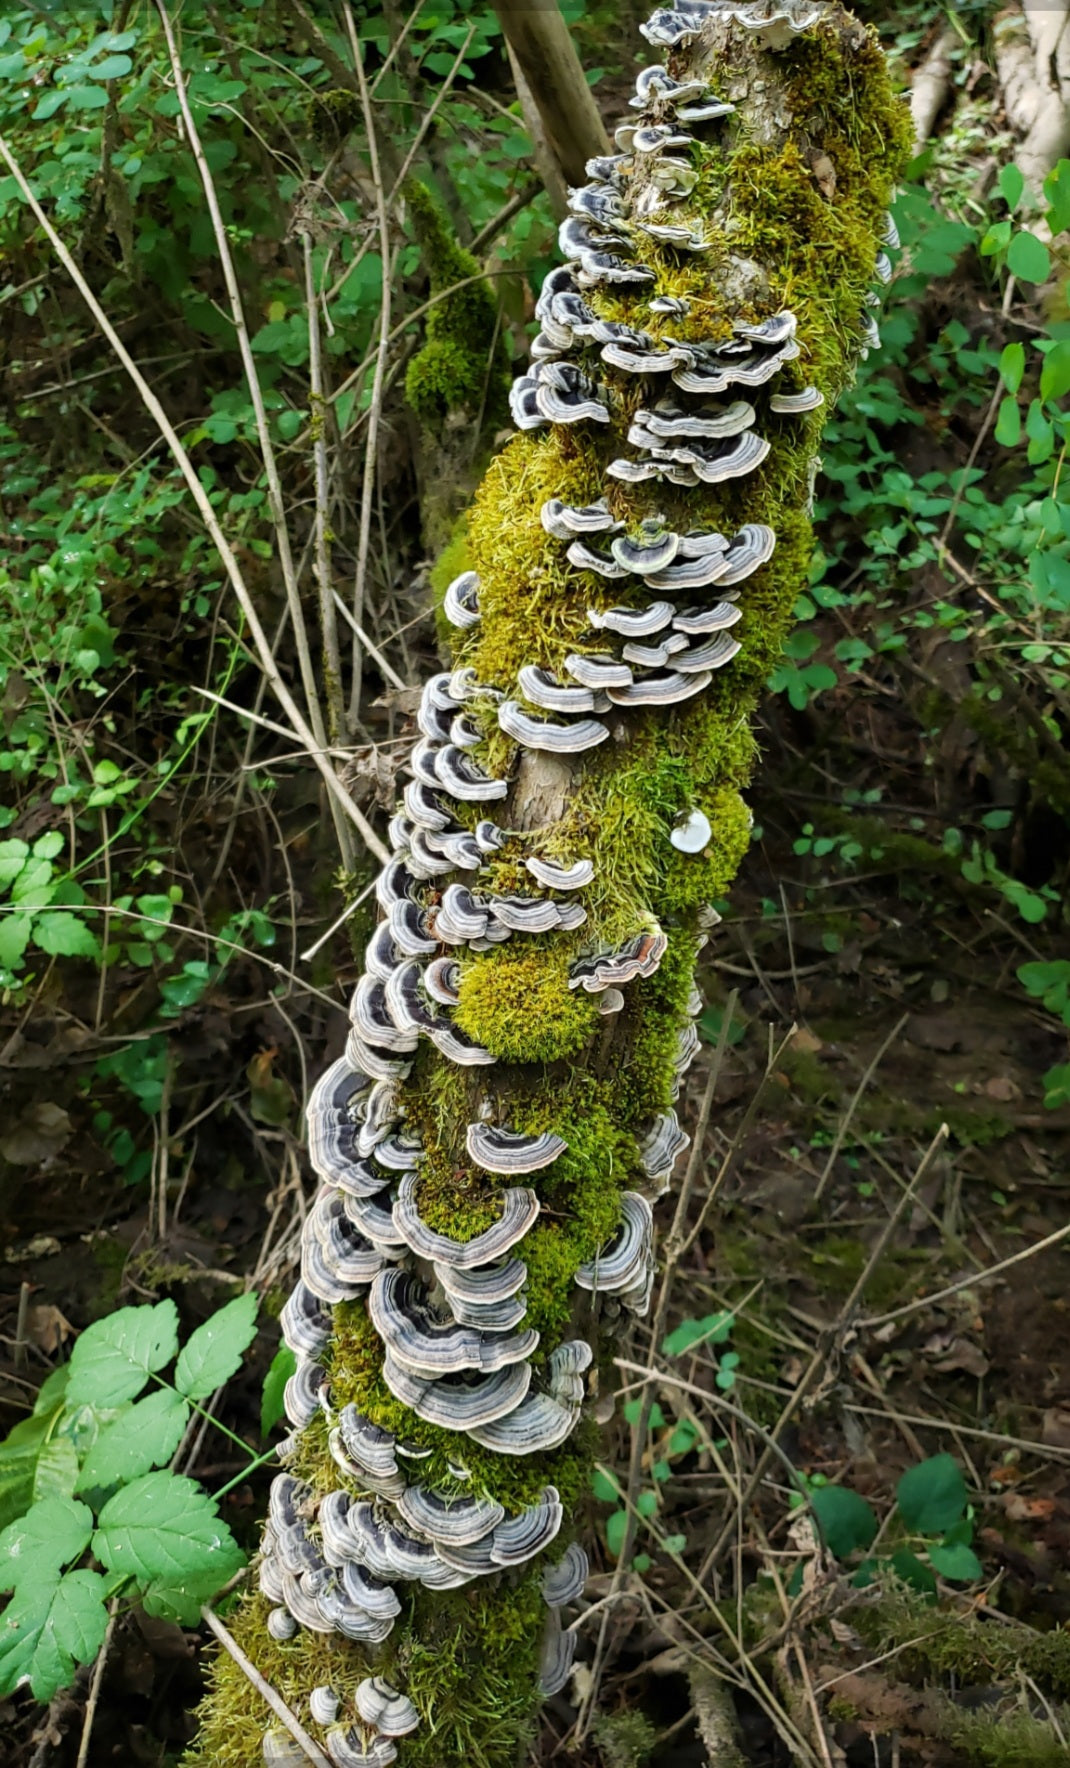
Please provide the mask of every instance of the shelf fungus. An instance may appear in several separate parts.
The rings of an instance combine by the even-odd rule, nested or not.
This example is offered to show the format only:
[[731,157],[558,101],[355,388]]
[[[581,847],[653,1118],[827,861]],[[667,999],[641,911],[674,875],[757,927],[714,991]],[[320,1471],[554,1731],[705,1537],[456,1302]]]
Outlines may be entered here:
[[[582,1512],[592,1452],[583,1414],[606,1415],[607,1335],[651,1302],[655,1202],[688,1145],[687,1071],[699,1048],[694,965],[750,839],[751,720],[806,585],[820,433],[863,353],[879,344],[874,289],[888,281],[898,240],[887,209],[910,148],[909,114],[892,92],[874,34],[832,0],[673,0],[641,27],[649,45],[672,53],[641,70],[613,151],[592,157],[559,231],[562,257],[537,294],[538,335],[510,397],[516,434],[492,462],[451,552],[441,604],[453,654],[421,691],[386,863],[374,883],[379,914],[351,1000],[345,1053],[315,1083],[307,1108],[309,1161],[321,1184],[303,1222],[300,1278],[281,1311],[282,1337],[296,1359],[283,1396],[289,1424],[256,1570],[259,1589],[228,1621],[252,1662],[270,1650],[295,1712],[338,1767],[507,1768],[519,1758],[538,1695],[567,1691],[577,1639],[560,1612],[582,1595],[588,1564],[571,1520]],[[225,1657],[190,1768],[252,1768],[304,1760]],[[815,154],[831,162],[828,196],[814,189]]]

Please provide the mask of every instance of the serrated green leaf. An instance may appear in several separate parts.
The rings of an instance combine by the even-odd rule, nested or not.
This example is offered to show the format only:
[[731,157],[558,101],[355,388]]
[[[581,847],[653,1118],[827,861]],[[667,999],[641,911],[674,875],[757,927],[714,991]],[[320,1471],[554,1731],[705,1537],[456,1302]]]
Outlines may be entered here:
[[0,842],[0,885],[11,883],[21,871],[30,853],[28,843],[18,838],[10,838]]
[[245,1351],[255,1336],[258,1299],[254,1292],[247,1292],[226,1305],[194,1332],[179,1356],[175,1372],[175,1385],[190,1399],[201,1400],[208,1398],[238,1370]]
[[68,1436],[56,1436],[46,1443],[37,1459],[33,1483],[33,1498],[37,1500],[53,1497],[71,1497],[75,1490],[78,1473],[78,1454],[74,1443]]
[[178,1312],[173,1300],[165,1300],[153,1306],[126,1307],[87,1328],[76,1342],[70,1362],[68,1397],[73,1404],[85,1403],[100,1408],[115,1407],[135,1398],[144,1386],[150,1374],[156,1373],[174,1357],[178,1348]]
[[286,1384],[296,1369],[297,1359],[290,1347],[283,1342],[276,1353],[263,1382],[261,1404],[261,1434],[266,1438],[284,1415],[284,1392]]
[[0,1633],[0,1697],[5,1697],[26,1681],[37,1701],[45,1702],[71,1682],[76,1666],[91,1663],[102,1645],[107,1623],[105,1580],[95,1571],[80,1569],[60,1577],[53,1575],[30,1587],[20,1587],[4,1611]]
[[943,1453],[927,1459],[906,1472],[896,1486],[896,1496],[900,1515],[907,1528],[922,1534],[943,1534],[963,1516],[967,1501],[967,1492],[962,1472],[950,1454]]
[[99,941],[87,924],[78,916],[68,911],[56,910],[39,914],[34,924],[33,935],[34,943],[48,955],[73,957],[96,958],[100,955]]
[[170,1388],[164,1388],[137,1402],[101,1432],[87,1454],[76,1489],[86,1491],[129,1482],[170,1459],[181,1440],[190,1416],[190,1409],[185,1399]]
[[[190,1573],[178,1578],[160,1578],[141,1585],[141,1605],[149,1615],[187,1626],[194,1626],[199,1622],[201,1607],[215,1595],[222,1586],[219,1572],[213,1567],[201,1575]],[[233,1576],[233,1570],[227,1576]]]
[[20,962],[27,947],[32,929],[32,917],[28,914],[6,913],[0,916],[0,966],[10,970]]
[[88,1545],[92,1529],[92,1513],[86,1505],[65,1497],[48,1497],[32,1505],[26,1514],[0,1532],[0,1591],[10,1591],[26,1580],[46,1579],[80,1556]]
[[215,1501],[192,1480],[165,1471],[145,1474],[122,1488],[103,1506],[92,1542],[94,1554],[109,1570],[148,1580],[177,1581],[215,1577],[218,1589],[245,1563],[226,1523],[219,1518]]

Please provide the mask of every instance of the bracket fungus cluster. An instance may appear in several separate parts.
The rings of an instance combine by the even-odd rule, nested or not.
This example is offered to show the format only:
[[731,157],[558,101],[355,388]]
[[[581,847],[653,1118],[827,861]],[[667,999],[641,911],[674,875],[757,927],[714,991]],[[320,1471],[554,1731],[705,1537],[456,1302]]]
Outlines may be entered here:
[[[677,0],[642,28],[669,63],[644,67],[612,153],[593,160],[559,233],[564,263],[547,277],[536,306],[540,329],[510,397],[517,436],[491,464],[467,523],[468,558],[441,603],[455,636],[452,665],[425,684],[406,786],[376,889],[380,915],[351,1004],[348,1042],[309,1100],[309,1157],[322,1185],[305,1223],[300,1280],[282,1310],[282,1332],[297,1361],[254,1596],[234,1626],[336,1764],[512,1762],[537,1698],[566,1686],[576,1638],[560,1611],[582,1593],[588,1558],[573,1536],[590,1467],[593,1403],[608,1380],[600,1334],[651,1297],[655,1203],[688,1143],[673,1106],[698,1045],[694,964],[747,843],[751,820],[740,795],[754,763],[748,720],[789,627],[810,554],[809,506],[822,421],[875,337],[872,286],[888,278],[895,234],[886,212],[910,134],[872,33],[832,0]],[[298,1760],[287,1736],[250,1704],[222,1662],[195,1759],[228,1768]]]

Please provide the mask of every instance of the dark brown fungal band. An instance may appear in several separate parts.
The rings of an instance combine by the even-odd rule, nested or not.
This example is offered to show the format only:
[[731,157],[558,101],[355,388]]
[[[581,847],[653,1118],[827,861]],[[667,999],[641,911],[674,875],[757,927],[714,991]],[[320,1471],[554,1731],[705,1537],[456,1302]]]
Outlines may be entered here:
[[[318,1082],[309,1104],[309,1156],[322,1184],[305,1226],[301,1279],[282,1311],[283,1336],[299,1362],[286,1392],[290,1424],[257,1570],[261,1592],[232,1621],[242,1646],[337,1765],[512,1768],[538,1695],[567,1687],[577,1641],[559,1611],[582,1593],[587,1557],[567,1536],[591,1467],[585,1416],[598,1333],[648,1303],[653,1273],[652,1209],[688,1140],[672,1107],[698,1045],[693,965],[750,837],[744,789],[755,758],[748,722],[789,630],[810,554],[808,507],[823,422],[877,333],[870,296],[897,244],[885,212],[909,148],[909,119],[892,94],[875,36],[832,0],[680,0],[655,12],[643,35],[670,63],[643,68],[616,151],[591,161],[560,234],[567,262],[548,275],[536,308],[540,334],[511,398],[518,434],[491,464],[467,522],[467,549],[444,596],[455,656],[423,689],[407,784],[375,895],[382,915],[351,1003],[348,1051]],[[193,1763],[228,1768],[294,1761],[290,1741],[228,1660],[220,1663]],[[436,1640],[464,1661],[464,1701],[443,1730]],[[836,179],[815,180],[814,155],[831,161]]]

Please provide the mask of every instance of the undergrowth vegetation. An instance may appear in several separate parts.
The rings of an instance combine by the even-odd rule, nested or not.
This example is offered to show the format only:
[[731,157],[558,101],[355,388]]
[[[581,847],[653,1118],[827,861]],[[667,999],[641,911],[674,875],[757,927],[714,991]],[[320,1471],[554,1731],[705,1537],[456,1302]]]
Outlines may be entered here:
[[[0,1651],[0,1701],[20,1683],[50,1701],[132,1607],[187,1626],[241,1569],[253,1536],[234,1499],[269,1456],[237,1409],[223,1429],[237,1457],[199,1483],[178,1471],[178,1449],[213,1411],[256,1331],[251,1295],[218,1310],[212,1284],[248,1278],[276,1314],[292,1252],[308,1059],[334,1037],[372,913],[365,841],[331,821],[329,796],[273,695],[230,576],[153,421],[53,250],[8,162],[0,167],[0,503],[5,541],[0,568],[0,1181],[14,1286],[0,1462],[0,1591],[11,1592]],[[500,434],[504,374],[530,341],[532,300],[556,252],[494,12],[454,0],[353,8],[391,212],[381,229],[352,41],[331,6],[274,0],[185,8],[178,48],[223,234],[213,224],[157,10],[137,0],[8,7],[0,19],[0,136],[171,421],[320,750],[382,840],[415,683],[433,667],[432,584],[461,568],[463,531],[433,572],[435,549]],[[788,759],[779,804],[811,956],[844,969],[867,930],[842,889],[870,877],[965,941],[994,928],[1006,998],[1033,1003],[1040,1059],[1022,1108],[1057,1123],[1070,1104],[1070,964],[1062,954],[1070,841],[1070,493],[1068,478],[1070,160],[1030,191],[1011,163],[1012,141],[983,79],[994,8],[957,8],[952,111],[940,139],[917,158],[894,207],[902,243],[873,351],[830,421],[815,511],[820,545],[783,654],[770,670],[767,746]],[[979,1675],[981,1621],[940,1631],[938,1615],[983,1576],[978,1493],[954,1458],[920,1453],[883,1497],[814,1472],[783,1477],[781,1520],[804,1545],[786,1588],[754,1582],[738,1653],[784,1624],[779,1601],[804,1602],[815,1552],[827,1549],[857,1596],[848,1617],[873,1652],[917,1638],[905,1673]],[[698,1541],[670,1495],[724,1462],[731,1412],[776,1425],[773,1354],[745,1313],[718,1303],[678,1322],[655,1348],[676,1388],[623,1409],[642,1441],[637,1479],[605,1460],[593,1489],[609,1571],[685,1575]],[[462,981],[461,1025],[507,1058],[531,1040],[521,959],[506,951]],[[566,0],[593,84],[615,121],[636,41],[628,8]],[[589,1036],[594,1008],[546,971],[537,1032],[547,1059],[565,1058]],[[886,1128],[815,1128],[799,1156],[838,1157],[867,1205]],[[866,1260],[849,1225],[804,1251],[827,1296],[849,1296]],[[849,708],[872,704],[886,767],[841,787]],[[558,1229],[548,1220],[532,1240],[531,1305],[556,1329]],[[876,19],[905,71],[932,36],[929,7]],[[645,1760],[655,1732],[632,1735],[607,1712],[598,1744],[607,1765]],[[681,785],[639,769],[625,811],[644,824]],[[1014,1645],[1054,1696],[1070,1689],[1058,1643]],[[630,834],[605,816],[604,919],[630,919],[609,852]],[[789,1082],[818,1117],[831,1083],[796,1050]],[[53,1228],[90,1266],[68,1295],[46,1244]],[[730,1054],[745,1031],[719,1004],[701,1024],[709,1046]],[[937,1112],[965,1142],[1008,1133],[994,1101],[991,1120]],[[939,1734],[984,1761],[1042,1761],[1035,1732],[1002,1759],[951,1729]],[[873,1305],[897,1302],[916,1271],[906,1258],[866,1290]],[[221,261],[229,249],[259,395],[254,399]],[[263,1390],[263,1440],[280,1417],[285,1352]],[[30,1332],[36,1293],[56,1295],[62,1323]],[[735,846],[767,839],[732,793]],[[56,1199],[80,1188],[93,1200],[77,1234]],[[715,1417],[684,1393],[697,1376],[723,1408]],[[717,767],[749,772],[752,738]],[[857,1687],[838,1696],[849,1718],[868,1711]],[[428,437],[448,431],[449,482]],[[784,912],[771,884],[759,914]],[[569,1504],[585,1498],[580,1458]]]

